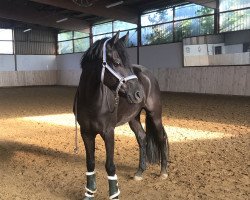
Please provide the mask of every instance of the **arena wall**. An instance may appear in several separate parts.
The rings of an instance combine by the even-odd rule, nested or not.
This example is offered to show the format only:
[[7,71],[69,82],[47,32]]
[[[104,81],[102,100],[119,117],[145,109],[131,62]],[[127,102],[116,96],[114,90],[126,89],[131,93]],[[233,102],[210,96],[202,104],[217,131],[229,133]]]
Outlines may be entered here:
[[[250,67],[248,63],[250,63],[250,52],[244,53],[244,58],[239,54],[232,56],[230,61],[232,65],[227,65],[228,59],[222,56],[215,55],[213,65],[206,67],[204,63],[206,59],[201,59],[204,66],[184,66],[183,49],[183,44],[195,44],[204,40],[204,36],[188,39],[183,42],[158,45],[143,46],[139,48],[139,56],[137,48],[128,48],[128,52],[132,63],[138,63],[137,59],[139,58],[139,64],[146,66],[155,75],[158,80],[162,91],[202,93],[211,94],[236,95],[250,96]],[[53,32],[46,31],[46,42],[42,42],[44,47],[39,48],[33,43],[28,45],[28,40],[26,45],[18,50],[20,54],[16,55],[0,55],[0,87],[13,86],[42,85],[59,85],[74,86],[78,85],[81,72],[80,63],[82,53],[55,55],[55,47],[51,46],[52,42],[55,41]],[[233,53],[239,49],[238,43],[249,42],[249,31],[243,32],[228,33],[224,35],[212,35],[205,38],[206,42],[223,42],[232,47],[228,53]],[[21,42],[25,42],[21,30],[16,37]],[[188,59],[196,65],[198,59]],[[26,54],[30,52],[30,48],[34,50],[34,55]],[[42,38],[33,36],[39,43]],[[241,62],[241,65],[237,65],[237,62]],[[42,53],[49,53],[43,56]],[[46,48],[50,49],[49,52]]]
[[16,55],[16,57],[13,55],[0,55],[0,87],[20,86],[43,85],[57,85],[57,76],[56,55]]
[[[201,93],[208,94],[238,95],[246,96],[250,96],[250,66],[232,66],[190,67],[183,67],[182,50],[183,52],[181,43],[173,43],[163,45],[140,47],[140,64],[145,65],[155,75],[158,80],[162,91],[181,92]],[[81,55],[67,54],[69,55],[61,55],[57,57],[58,75],[58,84],[63,85],[77,85],[79,81],[81,71],[80,68],[80,59]],[[130,59],[136,63],[136,48],[129,48],[128,53],[134,56]]]

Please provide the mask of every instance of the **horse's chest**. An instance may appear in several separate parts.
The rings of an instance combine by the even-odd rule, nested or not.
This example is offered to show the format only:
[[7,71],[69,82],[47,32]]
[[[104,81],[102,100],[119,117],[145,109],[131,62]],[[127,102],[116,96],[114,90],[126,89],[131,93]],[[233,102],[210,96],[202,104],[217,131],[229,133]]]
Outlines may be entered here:
[[98,132],[98,133],[102,132],[106,132],[109,128],[110,127],[115,126],[116,122],[116,120],[114,116],[109,113],[105,112],[104,113],[98,112],[92,109],[82,109],[82,110],[78,112],[78,123],[80,124],[81,128],[82,129],[89,132],[90,131]]

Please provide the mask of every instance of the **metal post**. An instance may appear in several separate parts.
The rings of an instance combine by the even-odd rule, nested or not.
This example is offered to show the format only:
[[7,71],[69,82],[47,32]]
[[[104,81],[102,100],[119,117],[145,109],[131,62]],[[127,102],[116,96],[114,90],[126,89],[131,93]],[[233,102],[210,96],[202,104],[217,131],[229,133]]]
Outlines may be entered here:
[[218,34],[219,32],[219,27],[220,29],[219,22],[219,16],[220,18],[219,14],[220,16],[219,7],[219,0],[216,0],[216,6],[214,16],[214,34]]
[[14,61],[15,67],[15,71],[17,71],[17,60],[16,51],[16,47],[15,32],[15,28],[13,28],[12,31],[13,46]]
[[138,17],[137,21],[138,19],[137,32],[137,63],[139,66],[140,62],[140,53],[141,39],[141,14],[139,14]]

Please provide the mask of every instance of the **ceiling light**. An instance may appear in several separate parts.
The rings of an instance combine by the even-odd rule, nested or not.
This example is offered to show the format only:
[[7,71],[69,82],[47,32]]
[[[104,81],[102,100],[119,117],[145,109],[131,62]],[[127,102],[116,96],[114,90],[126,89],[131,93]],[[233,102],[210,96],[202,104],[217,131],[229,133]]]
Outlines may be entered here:
[[106,5],[106,8],[109,8],[114,7],[120,5],[124,3],[124,1],[119,1],[108,5]]
[[68,18],[64,18],[59,20],[55,21],[58,23],[60,23],[68,20]]
[[30,28],[23,30],[23,32],[27,32],[33,30]]

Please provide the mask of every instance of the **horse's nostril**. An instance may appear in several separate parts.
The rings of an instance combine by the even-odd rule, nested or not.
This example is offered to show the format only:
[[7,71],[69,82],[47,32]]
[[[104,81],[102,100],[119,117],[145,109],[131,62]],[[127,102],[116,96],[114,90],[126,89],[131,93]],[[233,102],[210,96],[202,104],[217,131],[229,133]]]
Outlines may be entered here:
[[135,91],[135,99],[140,100],[141,98],[141,94],[138,90],[136,93]]

